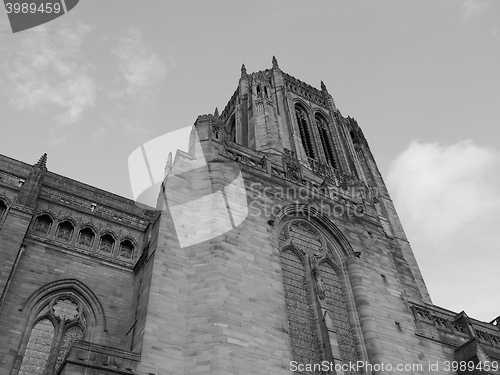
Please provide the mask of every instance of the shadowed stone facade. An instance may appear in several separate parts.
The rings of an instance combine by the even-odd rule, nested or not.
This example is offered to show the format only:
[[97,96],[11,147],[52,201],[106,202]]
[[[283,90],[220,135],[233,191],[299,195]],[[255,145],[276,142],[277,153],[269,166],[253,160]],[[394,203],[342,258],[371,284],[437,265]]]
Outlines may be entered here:
[[[0,375],[37,374],[156,374],[160,375],[229,374],[455,374],[454,368],[447,369],[446,361],[495,361],[500,359],[499,319],[486,323],[433,305],[409,243],[364,135],[354,118],[342,116],[323,82],[318,90],[281,71],[275,58],[271,69],[249,74],[243,65],[238,87],[221,114],[199,116],[194,125],[209,171],[200,181],[184,182],[176,197],[181,202],[226,188],[236,177],[227,165],[238,165],[245,184],[247,208],[231,206],[186,213],[185,225],[221,220],[230,212],[232,216],[249,213],[244,222],[224,234],[182,249],[175,230],[182,224],[165,206],[165,182],[160,192],[157,209],[140,207],[130,200],[47,171],[46,154],[34,166],[0,155]],[[189,153],[177,153],[173,167],[187,165],[194,157],[193,135]],[[467,367],[459,374],[500,373]],[[330,369],[309,369],[302,364],[329,364]],[[200,225],[192,235],[203,235],[204,226]],[[349,367],[350,363],[368,363],[372,366]],[[411,365],[411,369],[396,366]]]

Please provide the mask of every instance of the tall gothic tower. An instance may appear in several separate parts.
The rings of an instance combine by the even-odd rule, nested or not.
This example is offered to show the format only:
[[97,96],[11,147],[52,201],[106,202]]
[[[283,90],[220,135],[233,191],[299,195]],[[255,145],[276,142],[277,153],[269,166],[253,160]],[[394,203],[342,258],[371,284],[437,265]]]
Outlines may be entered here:
[[192,130],[189,152],[180,152],[168,163],[156,210],[140,210],[133,202],[47,171],[45,155],[33,167],[5,157],[0,157],[0,252],[2,260],[0,314],[0,375],[31,374],[218,374],[348,374],[499,373],[493,361],[500,359],[500,336],[498,320],[487,323],[433,305],[410,246],[363,132],[353,118],[343,117],[323,82],[318,90],[282,71],[274,57],[271,69],[249,74],[243,65],[237,89],[222,112],[198,117]]

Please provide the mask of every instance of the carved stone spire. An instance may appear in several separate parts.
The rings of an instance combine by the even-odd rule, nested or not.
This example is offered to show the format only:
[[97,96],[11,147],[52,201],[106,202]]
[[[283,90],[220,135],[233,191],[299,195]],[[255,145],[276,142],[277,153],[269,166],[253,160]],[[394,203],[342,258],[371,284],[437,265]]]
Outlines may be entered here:
[[214,113],[214,117],[218,118],[219,116],[219,112],[217,107],[216,106]]
[[279,68],[277,60],[275,56],[273,54],[272,62],[273,68]]
[[39,161],[34,165],[46,170],[47,170],[46,164],[47,162],[47,153],[45,153],[40,157]]
[[321,90],[327,93],[328,93],[328,90],[327,90],[326,86],[322,80],[321,82]]
[[241,71],[241,75],[242,77],[247,75],[247,73],[246,68],[244,64],[242,64]]

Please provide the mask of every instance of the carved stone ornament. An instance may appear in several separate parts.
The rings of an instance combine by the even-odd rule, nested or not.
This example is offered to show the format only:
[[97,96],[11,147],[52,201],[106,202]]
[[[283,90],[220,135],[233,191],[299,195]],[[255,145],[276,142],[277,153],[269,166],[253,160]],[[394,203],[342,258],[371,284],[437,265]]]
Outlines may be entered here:
[[54,316],[58,318],[63,321],[73,321],[78,317],[79,313],[79,309],[78,305],[69,299],[58,299],[54,304],[52,308],[53,310]]

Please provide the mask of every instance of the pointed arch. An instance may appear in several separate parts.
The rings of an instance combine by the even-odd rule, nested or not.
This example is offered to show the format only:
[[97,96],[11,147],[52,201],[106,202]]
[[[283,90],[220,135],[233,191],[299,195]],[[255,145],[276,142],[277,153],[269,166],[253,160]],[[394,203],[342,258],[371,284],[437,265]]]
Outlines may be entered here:
[[308,112],[302,104],[296,103],[294,107],[295,111],[295,115],[297,122],[300,136],[304,150],[307,156],[312,159],[316,159],[316,152],[315,152],[313,136],[311,126],[309,119]]
[[[315,332],[319,345],[320,361],[330,359],[341,365],[359,361],[363,350],[361,342],[356,338],[360,336],[358,315],[355,309],[347,267],[348,261],[357,256],[342,232],[329,220],[311,206],[295,204],[284,207],[276,217],[275,223],[277,229],[286,305],[288,314],[289,330],[293,360],[317,364],[318,358],[301,358],[299,353],[308,353],[308,350],[316,350],[313,342],[301,340],[302,345],[307,348],[294,348],[294,338],[299,331]],[[294,311],[299,311],[302,326],[296,325],[292,320],[296,317],[289,312],[290,308]],[[296,271],[299,267],[293,265],[299,261],[303,264],[305,273],[298,276]],[[307,316],[300,311],[309,311],[310,308],[317,317]],[[294,293],[310,297],[306,300],[299,300]],[[289,259],[283,259],[287,254]],[[310,337],[308,332],[305,337]],[[309,327],[312,321],[313,327]]]
[[68,293],[73,295],[83,302],[88,309],[89,326],[92,323],[92,328],[91,336],[99,335],[99,332],[107,330],[106,318],[103,306],[91,289],[82,282],[76,279],[64,279],[49,283],[32,293],[23,306],[19,311],[24,311],[38,314],[43,308],[47,299]]
[[332,243],[331,249],[336,255],[341,263],[343,263],[348,259],[358,257],[347,239],[335,224],[327,217],[320,212],[314,207],[304,204],[290,204],[281,209],[276,216],[275,221],[275,225],[279,232],[283,226],[288,220],[300,218],[312,223],[321,231],[326,234],[326,238],[331,240],[333,239],[339,244]]
[[314,314],[314,305],[311,299],[311,291],[307,281],[307,275],[303,257],[298,255],[301,254],[292,246],[287,246],[280,252],[280,260],[282,269],[283,285],[284,289],[291,347],[293,359],[299,363],[319,363],[323,360],[321,348],[316,325],[316,320]]

